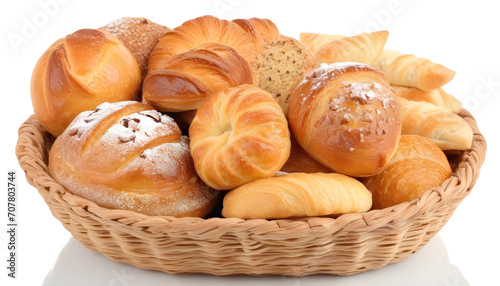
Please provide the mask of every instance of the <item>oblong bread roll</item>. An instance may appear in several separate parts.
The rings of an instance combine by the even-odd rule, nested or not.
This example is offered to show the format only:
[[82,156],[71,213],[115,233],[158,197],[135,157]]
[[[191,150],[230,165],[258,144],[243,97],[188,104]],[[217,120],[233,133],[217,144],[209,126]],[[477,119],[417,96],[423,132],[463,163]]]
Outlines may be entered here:
[[317,216],[368,211],[372,205],[372,195],[363,184],[353,178],[337,173],[316,173],[312,174],[300,173],[293,173],[269,178],[256,180],[241,186],[227,193],[224,197],[222,215],[226,217],[233,217],[247,219],[273,219],[309,216]]

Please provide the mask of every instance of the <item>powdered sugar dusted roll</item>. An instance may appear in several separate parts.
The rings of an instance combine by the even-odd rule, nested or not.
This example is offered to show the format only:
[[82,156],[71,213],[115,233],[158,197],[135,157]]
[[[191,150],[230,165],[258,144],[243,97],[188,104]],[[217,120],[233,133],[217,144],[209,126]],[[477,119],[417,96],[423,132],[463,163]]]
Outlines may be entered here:
[[324,165],[336,171],[347,175],[363,177],[378,173],[386,164],[395,152],[401,132],[401,122],[399,109],[393,90],[381,72],[365,64],[345,62],[322,66],[306,76],[299,84],[293,92],[288,112],[290,126],[295,137],[304,150],[315,159]]
[[200,180],[195,171],[189,149],[189,139],[182,135],[176,123],[169,117],[158,112],[147,104],[130,101],[111,104],[105,103],[98,106],[96,110],[81,113],[55,142],[50,152],[49,169],[52,176],[70,192],[95,202],[99,205],[107,208],[133,210],[147,215],[184,216],[206,216],[212,209],[219,193],[210,188]]

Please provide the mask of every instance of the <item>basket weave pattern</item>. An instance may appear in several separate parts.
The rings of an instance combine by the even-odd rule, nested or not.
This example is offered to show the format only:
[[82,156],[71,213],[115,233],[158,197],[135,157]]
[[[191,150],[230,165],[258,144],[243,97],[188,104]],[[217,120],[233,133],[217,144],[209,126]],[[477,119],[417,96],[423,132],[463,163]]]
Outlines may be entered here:
[[455,173],[439,187],[425,192],[419,199],[392,207],[358,214],[346,214],[336,217],[314,217],[298,219],[266,220],[260,219],[248,220],[213,217],[208,219],[192,218],[152,217],[125,210],[112,210],[100,207],[92,202],[69,193],[48,174],[48,150],[53,139],[43,129],[33,114],[20,128],[16,152],[20,165],[25,172],[27,181],[37,188],[52,213],[76,239],[88,248],[101,253],[113,260],[130,264],[143,268],[173,273],[205,273],[217,275],[231,275],[235,274],[264,275],[270,274],[295,276],[313,274],[330,274],[347,275],[378,268],[390,263],[398,262],[423,247],[446,223],[462,200],[469,194],[479,175],[480,168],[485,158],[486,142],[470,113],[462,109],[459,115],[463,117],[473,129],[474,138],[472,148],[450,159]]

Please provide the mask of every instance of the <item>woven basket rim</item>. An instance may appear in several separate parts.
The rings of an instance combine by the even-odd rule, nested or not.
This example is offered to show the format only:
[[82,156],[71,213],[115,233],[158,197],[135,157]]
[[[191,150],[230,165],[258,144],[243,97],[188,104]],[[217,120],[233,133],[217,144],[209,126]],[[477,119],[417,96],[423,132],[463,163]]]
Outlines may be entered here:
[[[25,172],[28,182],[42,192],[47,192],[54,196],[58,196],[60,201],[72,208],[83,208],[88,214],[104,220],[109,220],[126,225],[136,224],[149,231],[156,232],[162,232],[161,228],[152,229],[148,225],[167,225],[188,231],[194,227],[223,228],[228,228],[236,224],[249,224],[248,227],[265,225],[267,230],[272,229],[278,233],[285,231],[304,231],[327,227],[333,227],[339,229],[366,227],[379,227],[395,220],[402,221],[407,220],[414,216],[426,211],[424,208],[434,204],[445,203],[447,199],[461,200],[467,196],[478,176],[480,168],[485,159],[486,149],[486,142],[479,130],[476,121],[467,110],[463,109],[457,114],[466,120],[473,130],[474,135],[471,148],[460,155],[459,163],[452,175],[440,186],[424,192],[418,199],[382,209],[376,209],[361,213],[342,214],[336,217],[315,217],[280,219],[253,219],[225,218],[221,217],[201,218],[187,217],[179,218],[168,216],[150,216],[127,210],[118,210],[101,207],[91,201],[72,194],[54,180],[48,172],[46,147],[34,141],[33,135],[48,138],[46,132],[40,125],[35,115],[31,115],[19,128],[16,152],[21,167]],[[454,190],[466,189],[462,194],[449,193]],[[462,184],[471,184],[464,188],[452,188]],[[29,161],[37,163],[25,163]],[[41,134],[33,134],[37,132]]]

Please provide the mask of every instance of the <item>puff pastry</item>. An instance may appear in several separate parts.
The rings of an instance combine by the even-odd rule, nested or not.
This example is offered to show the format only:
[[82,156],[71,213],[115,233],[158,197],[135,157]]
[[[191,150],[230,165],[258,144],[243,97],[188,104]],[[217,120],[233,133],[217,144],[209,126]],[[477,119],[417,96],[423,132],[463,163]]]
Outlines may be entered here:
[[462,105],[460,101],[452,95],[448,93],[441,88],[436,90],[428,91],[424,91],[417,88],[398,86],[393,86],[396,96],[404,98],[411,101],[422,101],[431,103],[438,107],[440,107],[450,112],[457,113],[462,109]]
[[[388,38],[388,31],[378,31],[371,33],[363,33],[350,37],[344,37],[321,45],[315,52],[316,61],[319,63],[324,63],[329,64],[337,62],[357,62],[367,64],[372,64],[382,51]],[[329,38],[332,36],[325,36]]]
[[253,180],[272,176],[278,172],[287,160],[290,152],[290,134],[286,119],[280,107],[274,100],[270,94],[257,87],[250,85],[242,85],[237,87],[224,90],[207,99],[199,108],[190,126],[189,133],[191,140],[191,152],[197,173],[211,187],[221,190],[228,190]]
[[409,101],[398,96],[398,102],[401,110],[402,126],[402,134],[409,134],[420,135],[428,138],[435,143],[443,150],[465,150],[471,147],[473,136],[472,130],[465,120],[456,114],[445,110],[427,102],[423,102]]
[[422,90],[429,91],[440,88],[452,80],[455,75],[454,71],[449,69],[442,65],[433,62],[424,58],[419,58],[413,55],[407,54],[403,54],[397,51],[384,50],[373,64],[374,67],[385,73],[389,81],[393,85],[415,87]]

